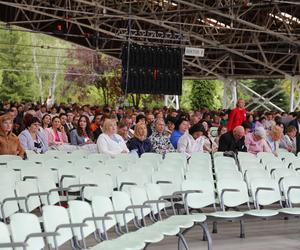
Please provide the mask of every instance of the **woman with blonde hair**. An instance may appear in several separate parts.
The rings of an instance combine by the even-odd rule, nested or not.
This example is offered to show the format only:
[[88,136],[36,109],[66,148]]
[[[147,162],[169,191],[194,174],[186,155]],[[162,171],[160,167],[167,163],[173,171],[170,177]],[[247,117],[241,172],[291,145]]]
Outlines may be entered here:
[[151,142],[147,136],[147,128],[146,124],[142,122],[138,122],[135,127],[134,130],[134,137],[129,140],[127,144],[129,150],[137,153],[139,157],[144,153],[147,152],[152,152],[152,147]]
[[121,136],[117,134],[117,125],[115,121],[111,119],[106,119],[104,122],[102,129],[103,134],[100,134],[97,140],[97,146],[100,153],[103,153],[113,157],[119,154],[124,153],[128,153],[129,151],[126,145],[124,140]]
[[269,132],[267,137],[266,140],[268,144],[271,149],[272,153],[276,156],[278,156],[278,153],[279,143],[283,135],[283,128],[281,128],[280,126],[274,125]]

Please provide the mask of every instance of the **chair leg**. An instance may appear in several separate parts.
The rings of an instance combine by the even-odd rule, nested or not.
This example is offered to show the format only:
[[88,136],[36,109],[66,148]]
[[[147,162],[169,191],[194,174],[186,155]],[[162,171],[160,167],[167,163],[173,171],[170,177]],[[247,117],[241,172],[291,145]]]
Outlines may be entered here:
[[213,223],[213,228],[212,233],[218,233],[217,227],[217,223],[215,220]]
[[211,236],[209,232],[208,226],[206,222],[202,222],[204,223],[200,223],[198,224],[202,227],[204,235],[208,245],[208,250],[212,250],[212,240]]
[[240,220],[240,238],[245,238],[245,232],[244,225],[244,221],[242,220]]
[[189,248],[185,238],[181,233],[178,233],[177,235],[179,239],[178,240],[178,250],[181,250],[181,241],[183,245],[186,250],[189,250]]

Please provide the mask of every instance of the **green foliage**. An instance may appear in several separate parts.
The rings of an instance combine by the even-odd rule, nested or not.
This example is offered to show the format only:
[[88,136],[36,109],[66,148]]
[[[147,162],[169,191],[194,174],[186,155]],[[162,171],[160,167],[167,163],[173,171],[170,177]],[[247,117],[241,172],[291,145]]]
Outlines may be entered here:
[[220,108],[220,102],[218,94],[218,82],[213,80],[196,80],[192,82],[191,97],[191,102],[192,108],[201,108],[216,109]]
[[22,47],[16,45],[19,44],[27,43],[28,39],[28,36],[20,34],[16,32],[4,30],[0,30],[0,64],[3,69],[1,80],[0,89],[0,100],[17,101],[17,102],[24,101],[31,101],[36,99],[35,89],[33,75],[31,71],[32,70],[30,66],[26,65],[26,61],[31,59],[25,54],[29,49]]
[[[276,94],[276,96],[275,97],[271,99],[271,102],[285,110],[288,110],[288,101],[289,103],[288,94],[288,90],[285,85],[283,80],[275,79],[258,79],[256,80],[251,80],[243,81],[243,83],[261,95],[262,95],[266,98],[271,98],[272,96]],[[244,95],[245,97],[246,102],[251,100],[250,96]],[[264,111],[265,109],[262,105],[258,110]],[[273,91],[268,94],[265,94],[269,91],[273,89],[273,88],[277,89]],[[250,110],[255,107],[253,105],[248,108]],[[239,96],[241,96],[241,92],[239,92]]]

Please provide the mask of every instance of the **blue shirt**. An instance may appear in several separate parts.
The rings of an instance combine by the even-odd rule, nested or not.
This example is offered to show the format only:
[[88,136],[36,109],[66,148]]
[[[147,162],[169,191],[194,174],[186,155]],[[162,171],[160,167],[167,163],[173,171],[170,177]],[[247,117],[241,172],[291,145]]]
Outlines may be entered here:
[[179,138],[185,133],[183,133],[178,130],[174,130],[171,135],[170,140],[174,148],[177,149],[177,145]]

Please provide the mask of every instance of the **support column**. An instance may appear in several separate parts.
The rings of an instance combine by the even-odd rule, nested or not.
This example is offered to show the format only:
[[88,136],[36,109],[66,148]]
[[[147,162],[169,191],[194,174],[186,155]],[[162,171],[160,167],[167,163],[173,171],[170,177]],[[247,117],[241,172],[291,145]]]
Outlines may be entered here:
[[237,83],[235,79],[231,79],[227,78],[223,80],[224,87],[223,98],[223,107],[224,109],[233,108],[236,106],[237,100]]
[[165,106],[169,108],[175,108],[177,111],[180,107],[179,102],[179,96],[177,95],[166,95],[164,96],[165,102]]
[[295,76],[287,78],[290,82],[290,112],[293,112],[300,108],[300,75],[296,75],[298,76]]

